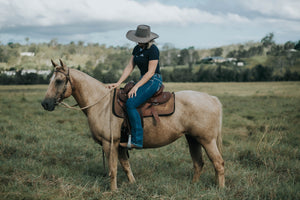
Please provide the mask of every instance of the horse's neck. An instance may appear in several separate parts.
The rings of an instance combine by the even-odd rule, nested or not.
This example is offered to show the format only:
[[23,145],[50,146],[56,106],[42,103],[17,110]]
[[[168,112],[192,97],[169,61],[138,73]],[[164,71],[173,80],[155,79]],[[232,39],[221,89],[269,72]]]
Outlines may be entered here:
[[73,96],[81,108],[84,107],[91,105],[98,101],[100,97],[101,98],[109,91],[102,83],[90,76],[80,71],[73,69],[70,72],[70,74],[72,81],[73,86],[75,90],[73,92]]

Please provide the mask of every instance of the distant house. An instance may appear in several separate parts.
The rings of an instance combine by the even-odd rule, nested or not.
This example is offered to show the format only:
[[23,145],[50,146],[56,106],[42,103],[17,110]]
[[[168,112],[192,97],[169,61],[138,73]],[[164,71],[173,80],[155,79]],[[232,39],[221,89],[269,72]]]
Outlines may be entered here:
[[36,73],[40,75],[44,75],[47,76],[48,75],[53,71],[49,70],[41,70]]
[[237,58],[227,58],[226,60],[230,62],[236,62],[237,60]]
[[16,71],[2,71],[4,72],[0,72],[8,76],[12,76],[16,75]]
[[206,57],[202,59],[202,62],[209,63],[207,62],[216,63],[222,63],[227,61],[226,58],[220,57]]
[[[39,70],[39,71],[35,69],[24,69],[21,71],[21,75],[31,74],[31,73],[40,75],[45,76],[49,76],[47,75],[51,74],[52,71],[50,70]],[[2,73],[8,76],[15,76],[17,71],[13,70],[9,71],[0,71],[0,75]]]
[[226,62],[226,58],[220,57],[211,57],[214,63],[221,63]]
[[25,69],[21,71],[21,75],[30,74],[31,73],[35,73],[36,75],[37,71],[38,70],[32,69]]
[[242,61],[238,61],[237,58],[231,58],[215,57],[206,57],[201,60],[204,63],[220,63],[229,62],[234,64],[238,66],[244,66],[244,62]]
[[23,71],[22,69],[21,75],[29,74],[32,73],[40,75],[44,75],[46,76],[50,74],[51,72],[51,70],[39,70],[39,71],[35,69],[24,69]]
[[244,66],[244,62],[240,62],[242,61],[236,63],[237,66],[242,66],[240,67]]
[[33,52],[21,52],[20,55],[23,56],[27,56],[31,57],[35,56],[35,53]]
[[292,52],[297,52],[297,50],[295,49],[290,49],[287,51]]
[[206,63],[212,62],[214,60],[210,57],[206,57],[202,59],[201,62]]

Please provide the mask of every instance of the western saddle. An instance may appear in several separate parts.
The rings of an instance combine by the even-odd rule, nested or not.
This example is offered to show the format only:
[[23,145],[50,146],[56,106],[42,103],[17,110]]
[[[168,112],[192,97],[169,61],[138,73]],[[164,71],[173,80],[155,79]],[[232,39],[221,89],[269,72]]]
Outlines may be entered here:
[[[175,110],[175,94],[173,93],[167,92],[163,92],[164,86],[163,84],[160,89],[149,99],[143,104],[141,105],[137,108],[141,116],[142,122],[143,125],[143,117],[154,117],[156,124],[160,122],[159,116],[168,116],[173,114]],[[127,114],[126,113],[126,102],[128,98],[128,93],[135,84],[132,80],[126,84],[124,88],[116,89],[115,89],[114,93],[113,112],[115,116],[122,118],[126,118]]]

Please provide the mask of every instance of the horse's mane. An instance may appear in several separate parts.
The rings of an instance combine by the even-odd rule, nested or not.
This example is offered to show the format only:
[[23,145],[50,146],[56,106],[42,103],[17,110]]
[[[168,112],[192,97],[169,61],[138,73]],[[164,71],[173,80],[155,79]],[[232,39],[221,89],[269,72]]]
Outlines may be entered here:
[[[86,73],[76,69],[72,69],[72,72],[71,73],[75,71],[77,74],[76,73],[77,77],[77,78],[84,79],[88,81],[88,82],[96,85],[98,84],[103,87],[106,87],[105,84],[95,78],[90,75]],[[72,74],[71,75],[72,77]]]

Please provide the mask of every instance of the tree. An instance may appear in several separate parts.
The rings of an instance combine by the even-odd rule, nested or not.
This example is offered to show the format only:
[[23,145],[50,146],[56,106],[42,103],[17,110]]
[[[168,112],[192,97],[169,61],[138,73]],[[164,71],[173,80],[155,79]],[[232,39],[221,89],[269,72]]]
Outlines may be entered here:
[[285,50],[294,49],[295,45],[293,42],[289,41],[284,44],[284,48]]
[[49,43],[48,45],[51,47],[56,47],[58,44],[58,42],[56,38],[53,38]]
[[193,64],[197,63],[200,59],[199,55],[197,51],[193,51],[192,56],[192,62]]
[[297,50],[300,50],[300,39],[297,44],[296,43],[294,48]]
[[223,49],[221,48],[217,48],[212,50],[213,52],[213,56],[222,56],[223,52]]
[[261,66],[263,65],[258,65],[251,69],[252,73],[253,77],[254,77],[254,81],[270,81],[271,79],[271,77],[273,70],[272,68]]
[[189,60],[189,53],[188,49],[182,49],[180,52],[178,62],[177,64],[179,65],[183,65],[188,64]]
[[30,41],[29,37],[26,37],[25,40],[28,46],[29,43],[29,39]]
[[273,37],[274,39],[274,33],[270,33],[268,34],[263,38],[262,38],[261,42],[264,47],[268,47],[276,43],[274,42]]
[[103,68],[103,64],[101,63],[99,63],[95,68],[93,71],[93,77],[97,79],[98,80],[102,81],[103,79],[103,73],[102,72]]

